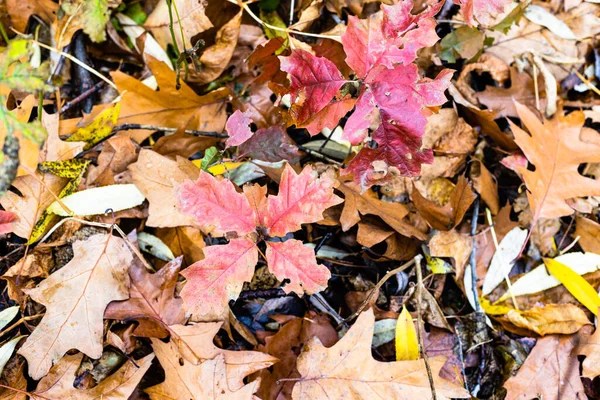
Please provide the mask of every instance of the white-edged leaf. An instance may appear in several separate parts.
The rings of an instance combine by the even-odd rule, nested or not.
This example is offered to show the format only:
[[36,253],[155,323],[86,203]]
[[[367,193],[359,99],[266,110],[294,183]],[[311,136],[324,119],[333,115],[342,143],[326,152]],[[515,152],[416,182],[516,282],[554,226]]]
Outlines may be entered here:
[[576,40],[577,38],[567,24],[556,17],[541,6],[533,5],[529,5],[525,11],[524,15],[529,21],[547,28],[558,37],[569,40]]
[[139,205],[145,200],[144,196],[137,188],[134,184],[124,184],[122,185],[112,185],[89,189],[74,193],[61,199],[61,203],[56,201],[48,207],[48,212],[63,216],[69,216],[68,211],[63,208],[61,204],[63,204],[76,215],[81,216],[104,214],[107,210],[111,209],[115,212],[128,209]]
[[395,335],[396,327],[397,322],[396,319],[384,319],[375,322],[373,339],[372,343],[373,347],[377,347],[389,342],[395,339]]
[[[323,245],[319,250],[316,256],[333,259],[342,259],[352,254],[343,250],[332,247],[331,246]],[[307,243],[304,245],[313,249],[317,246],[313,243]]]
[[527,237],[527,230],[516,227],[509,231],[500,243],[496,252],[493,257],[489,268],[485,277],[482,289],[482,295],[486,295],[492,292],[504,279],[510,272],[514,264],[514,259],[518,256],[523,245]]
[[0,330],[4,328],[8,323],[12,321],[19,311],[19,306],[13,306],[8,308],[7,308],[0,312]]
[[12,355],[14,351],[16,346],[21,339],[25,337],[25,335],[21,335],[12,339],[0,347],[0,376],[2,373],[3,369],[8,361]]
[[175,257],[170,249],[162,240],[155,236],[145,232],[139,232],[137,236],[138,243],[141,250],[150,254],[157,258],[167,262],[173,260]]
[[[535,293],[555,287],[561,284],[555,277],[548,273],[544,263],[537,267],[522,277],[512,284],[512,291],[513,295],[518,296]],[[600,269],[600,255],[592,253],[586,253],[577,252],[570,253],[556,257],[555,259],[570,268],[578,274],[582,275],[593,272]],[[509,298],[510,294],[506,293],[501,299]]]

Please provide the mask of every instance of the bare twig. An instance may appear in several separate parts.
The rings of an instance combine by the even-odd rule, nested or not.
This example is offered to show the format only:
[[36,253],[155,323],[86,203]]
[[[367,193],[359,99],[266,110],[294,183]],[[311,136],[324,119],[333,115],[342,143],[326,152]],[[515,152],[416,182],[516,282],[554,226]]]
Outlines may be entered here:
[[[133,130],[137,129],[150,130],[168,133],[175,133],[179,128],[173,128],[142,124],[124,124],[113,127],[113,133],[124,130]],[[185,130],[184,132],[193,136],[206,137],[224,138],[225,139],[230,137],[227,134],[223,133],[207,131],[189,130]]]
[[99,81],[93,86],[68,102],[64,104],[61,108],[59,112],[60,114],[64,113],[71,108],[95,93],[97,91],[105,85],[105,81]]
[[413,259],[399,267],[388,272],[376,285],[369,293],[365,299],[354,313],[344,320],[343,322],[347,322],[351,321],[359,315],[367,306],[374,294],[379,292],[379,290],[387,280],[394,276],[398,273],[406,269],[415,264],[415,259]]
[[306,148],[306,147],[300,145],[298,146],[297,146],[299,150],[304,152],[310,155],[336,165],[340,167],[344,167],[344,164],[332,158],[314,150]]
[[435,389],[434,380],[427,354],[424,346],[422,334],[423,328],[422,313],[421,306],[422,300],[423,280],[421,267],[422,255],[415,256],[414,260],[416,264],[417,286],[417,337],[418,339],[420,352],[425,364],[426,369],[432,394],[432,399],[437,400],[436,390]]
[[7,328],[0,332],[0,337],[4,336],[7,333],[24,322],[31,320],[36,319],[43,317],[46,313],[41,313],[32,316],[19,318],[19,320]]

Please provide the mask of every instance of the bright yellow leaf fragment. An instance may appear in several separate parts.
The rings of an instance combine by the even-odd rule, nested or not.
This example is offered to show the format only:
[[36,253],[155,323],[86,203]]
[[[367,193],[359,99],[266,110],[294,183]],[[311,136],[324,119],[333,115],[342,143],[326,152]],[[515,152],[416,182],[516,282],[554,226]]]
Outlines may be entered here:
[[396,360],[399,361],[419,360],[419,347],[416,330],[411,315],[404,306],[399,316],[397,322],[395,336]]
[[598,316],[598,309],[600,306],[600,297],[594,288],[581,276],[564,264],[554,259],[543,258],[544,263],[551,274],[562,283],[569,292],[581,303],[595,315]]

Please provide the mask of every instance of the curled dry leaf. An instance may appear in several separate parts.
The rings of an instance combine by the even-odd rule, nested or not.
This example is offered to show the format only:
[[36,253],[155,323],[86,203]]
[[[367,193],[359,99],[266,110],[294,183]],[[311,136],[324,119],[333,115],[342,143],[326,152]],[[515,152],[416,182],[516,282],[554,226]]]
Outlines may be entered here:
[[120,400],[128,398],[134,391],[144,375],[151,365],[155,355],[151,354],[139,360],[129,360],[114,373],[92,388],[80,390],[74,387],[74,382],[83,357],[82,354],[64,356],[52,369],[49,374],[40,381],[33,395],[34,398],[47,399],[86,400],[104,399],[109,400]]
[[[423,360],[390,362],[384,363],[374,360],[371,354],[371,345],[374,323],[373,310],[367,310],[360,315],[353,326],[339,342],[332,347],[326,349],[317,338],[313,338],[307,343],[298,359],[297,367],[301,377],[294,387],[292,397],[296,400],[326,398],[342,398],[371,399],[374,393],[383,398],[395,398],[400,397],[415,398],[431,396],[431,390]],[[438,358],[429,359],[437,395],[450,398],[469,398],[469,394],[462,387],[444,380],[437,375],[445,362]]]
[[92,358],[99,358],[102,354],[103,313],[108,303],[114,300],[123,300],[128,297],[129,281],[127,271],[133,259],[133,255],[123,239],[104,234],[90,236],[87,240],[73,243],[74,257],[69,263],[40,283],[36,288],[24,291],[35,301],[46,306],[46,313],[42,320],[23,345],[18,352],[28,360],[30,376],[34,379],[39,379],[48,373],[52,365],[70,349],[75,348]]
[[[583,327],[592,323],[581,308],[571,304],[549,304],[542,307],[535,307],[522,312],[511,310],[504,317],[511,323],[522,330],[516,330],[517,333],[527,335],[530,330],[541,336],[556,334],[572,334],[578,331]],[[503,323],[504,327],[508,330],[515,332],[515,330]]]

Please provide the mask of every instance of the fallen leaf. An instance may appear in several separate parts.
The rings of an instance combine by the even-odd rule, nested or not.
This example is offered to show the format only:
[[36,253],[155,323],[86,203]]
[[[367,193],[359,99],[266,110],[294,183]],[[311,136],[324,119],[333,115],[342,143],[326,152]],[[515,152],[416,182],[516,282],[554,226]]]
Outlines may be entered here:
[[600,251],[600,224],[589,219],[578,216],[576,220],[576,227],[575,231],[572,235],[576,238],[579,237],[578,243],[584,251],[598,254]]
[[579,301],[595,315],[598,316],[600,304],[600,297],[595,289],[581,276],[566,265],[555,259],[544,258],[544,263],[549,272],[564,285],[567,290]]
[[395,327],[395,339],[396,361],[404,361],[419,360],[419,344],[417,338],[417,333],[411,315],[404,306],[397,320]]
[[500,205],[498,195],[498,186],[493,176],[481,161],[473,160],[470,177],[473,183],[473,188],[480,194],[481,198],[489,208],[492,214],[495,215],[500,211]]
[[128,295],[129,281],[127,270],[133,259],[132,255],[124,240],[104,234],[90,236],[86,241],[77,241],[73,243],[74,257],[69,263],[40,283],[36,288],[24,291],[35,301],[46,306],[46,314],[18,352],[28,360],[30,376],[34,379],[39,379],[48,373],[52,365],[70,349],[75,348],[93,358],[99,358],[102,353],[102,337],[103,327],[102,316],[109,301],[126,299]]
[[438,257],[452,257],[455,261],[456,278],[458,282],[462,281],[465,269],[469,261],[469,259],[472,249],[472,240],[454,230],[450,231],[443,231],[439,232],[432,237],[429,242],[429,247],[431,256]]
[[482,295],[484,296],[492,292],[505,278],[509,276],[515,261],[520,254],[523,246],[528,235],[526,230],[516,227],[506,234],[498,246],[485,277],[482,288]]
[[83,358],[83,354],[65,355],[39,383],[33,397],[72,400],[91,400],[96,399],[117,400],[128,398],[134,391],[146,372],[150,367],[154,358],[153,354],[148,355],[141,359],[128,361],[114,373],[94,387],[89,389],[81,390],[74,387],[74,382],[77,377],[77,372]]
[[600,145],[582,141],[580,136],[585,118],[582,112],[574,112],[566,116],[557,113],[553,119],[541,121],[525,106],[515,102],[515,106],[523,124],[529,129],[530,135],[511,122],[511,128],[515,136],[515,140],[527,157],[530,163],[535,166],[535,171],[531,171],[524,167],[516,167],[522,176],[528,189],[527,195],[535,220],[542,218],[555,218],[573,214],[574,211],[565,200],[578,197],[600,195],[600,181],[585,177],[579,174],[578,169],[580,164],[590,162],[600,162]]
[[85,216],[104,214],[109,210],[116,212],[129,209],[140,205],[145,199],[144,195],[140,192],[134,184],[124,184],[122,185],[112,185],[82,190],[62,198],[58,201],[53,202],[47,209],[48,212],[62,216],[68,216],[72,215]]
[[[535,346],[520,369],[517,375],[508,379],[504,385],[507,391],[506,400],[527,400],[541,396],[546,400],[575,399],[582,399],[586,397],[579,373],[579,364],[575,358],[571,356],[572,350],[589,335],[582,330],[578,334],[559,336],[554,335],[545,337],[537,341]],[[541,375],[545,379],[538,379]]]
[[[371,343],[373,332],[374,316],[372,310],[367,310],[360,315],[353,326],[339,342],[332,347],[326,349],[317,338],[312,338],[304,347],[297,364],[301,377],[294,387],[292,397],[297,400],[327,397],[342,398],[349,396],[356,398],[372,398],[373,392],[383,398],[391,398],[402,396],[413,398],[432,395],[423,360],[384,363],[373,360],[371,353]],[[439,358],[431,358],[429,362],[433,374],[436,390],[439,396],[458,398],[469,398],[468,394],[462,387],[443,380],[438,375],[443,363]]]
[[14,28],[21,32],[25,32],[29,18],[33,15],[37,15],[48,24],[51,24],[56,17],[59,6],[51,0],[41,0],[33,2],[28,2],[16,0],[7,0],[7,10]]
[[13,223],[19,219],[19,217],[15,214],[11,212],[7,211],[0,210],[0,234],[5,234],[11,232],[14,230]]
[[155,231],[156,236],[160,238],[171,250],[176,258],[183,255],[184,264],[188,266],[204,258],[203,248],[205,247],[204,237],[198,228],[188,227],[178,227],[174,228],[160,228]]
[[133,332],[135,336],[165,338],[168,334],[167,326],[185,322],[185,318],[181,298],[175,296],[175,289],[182,258],[178,257],[164,266],[154,274],[150,274],[140,262],[134,262],[129,269],[130,284],[129,299],[122,301],[114,301],[109,304],[104,312],[104,319],[128,320],[135,319],[138,324]]
[[115,181],[115,176],[127,170],[128,166],[136,161],[138,157],[139,147],[127,136],[109,138],[104,144],[101,152],[97,160],[97,166],[90,166],[88,169],[86,184],[87,187],[105,186],[120,183]]
[[582,363],[582,377],[593,379],[600,375],[600,353],[598,349],[600,337],[600,330],[596,329],[592,335],[591,335],[577,347],[577,355],[586,355],[586,359]]
[[499,14],[503,13],[506,6],[512,2],[509,0],[491,0],[487,1],[475,0],[454,0],[453,2],[460,5],[462,13],[465,19],[470,25],[475,26],[479,24],[488,25],[493,18]]
[[542,336],[553,334],[572,334],[580,330],[583,326],[591,324],[584,311],[579,307],[569,304],[549,304],[542,307],[535,307],[525,311],[519,312],[515,310],[511,310],[506,314],[506,318],[517,327],[532,331]]
[[267,128],[262,128],[257,130],[252,137],[240,145],[239,150],[242,155],[259,160],[270,162],[278,162],[282,160],[286,160],[293,165],[299,160],[302,154],[292,140],[280,126],[274,126]]
[[461,175],[449,200],[445,206],[441,207],[422,196],[418,189],[414,187],[411,196],[415,206],[419,212],[427,221],[432,228],[447,231],[455,227],[460,223],[476,197],[464,175]]

